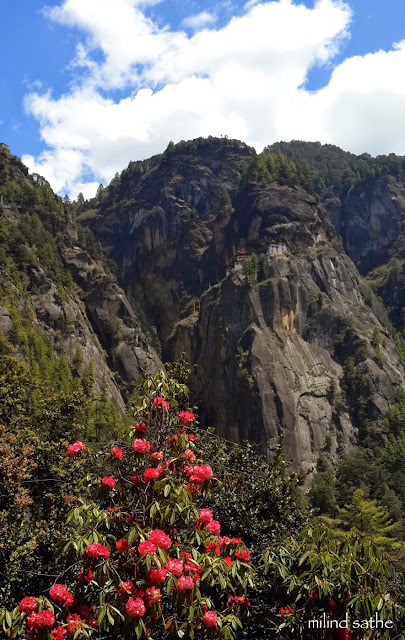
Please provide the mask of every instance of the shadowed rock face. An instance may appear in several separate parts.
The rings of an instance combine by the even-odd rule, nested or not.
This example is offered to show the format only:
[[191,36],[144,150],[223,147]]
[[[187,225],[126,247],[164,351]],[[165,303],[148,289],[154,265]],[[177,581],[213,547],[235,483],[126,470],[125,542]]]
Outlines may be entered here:
[[[365,376],[369,416],[376,417],[394,400],[396,390],[403,382],[403,372],[391,337],[385,311],[363,282],[354,264],[342,250],[325,209],[302,189],[271,184],[265,187],[239,180],[242,170],[253,151],[233,141],[211,141],[190,152],[187,148],[175,149],[172,154],[134,178],[123,174],[115,202],[107,202],[89,223],[107,251],[118,263],[120,282],[128,296],[133,296],[142,306],[150,324],[156,326],[165,356],[175,358],[184,350],[195,367],[191,380],[193,398],[201,404],[202,425],[214,424],[222,435],[237,442],[247,438],[260,443],[265,450],[271,448],[279,435],[284,434],[286,451],[296,467],[309,469],[325,446],[332,456],[355,443],[361,426],[349,385],[343,388],[343,369],[352,345],[356,345],[354,372]],[[249,284],[239,269],[244,258],[254,253],[260,258],[256,283]],[[386,340],[381,349],[385,367],[378,367],[371,336],[377,326]]]
[[341,235],[345,250],[355,263],[362,274],[366,276],[375,291],[383,300],[390,313],[390,318],[396,328],[402,332],[405,328],[405,185],[403,179],[389,175],[366,179],[349,191],[345,198],[340,198],[328,192],[324,196],[324,203],[337,232]]
[[337,231],[342,237],[345,249],[363,274],[387,261],[396,245],[399,237],[405,230],[405,184],[389,174],[364,181],[351,190],[342,202],[337,198],[325,198],[325,203],[333,223]]

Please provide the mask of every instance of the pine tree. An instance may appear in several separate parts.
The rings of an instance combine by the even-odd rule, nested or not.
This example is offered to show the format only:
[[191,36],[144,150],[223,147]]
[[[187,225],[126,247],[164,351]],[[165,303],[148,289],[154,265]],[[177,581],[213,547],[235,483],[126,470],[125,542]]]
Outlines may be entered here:
[[370,539],[379,546],[387,548],[395,548],[398,543],[397,539],[390,535],[401,526],[398,522],[393,523],[386,508],[377,504],[376,500],[366,500],[363,489],[357,489],[353,494],[351,503],[339,510],[337,518],[329,521],[333,527],[341,532],[348,532],[366,539]]

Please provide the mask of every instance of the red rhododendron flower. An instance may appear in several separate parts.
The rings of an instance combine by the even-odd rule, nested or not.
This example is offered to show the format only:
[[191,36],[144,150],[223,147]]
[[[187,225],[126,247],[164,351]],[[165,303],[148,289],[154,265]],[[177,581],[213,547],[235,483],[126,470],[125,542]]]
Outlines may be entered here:
[[19,604],[19,608],[20,612],[30,613],[31,612],[36,611],[38,607],[38,603],[34,597],[24,597]]
[[95,628],[97,628],[99,623],[98,624],[98,620],[94,618],[91,618],[88,623],[90,627]]
[[233,563],[233,561],[231,557],[230,556],[226,556],[228,557],[223,558],[223,562],[229,566],[231,566]]
[[122,460],[124,452],[120,447],[116,446],[113,446],[111,450],[111,454],[118,460]]
[[30,631],[35,629],[39,629],[53,626],[55,622],[55,617],[53,613],[49,608],[40,612],[32,612],[28,615],[27,620],[27,626]]
[[227,606],[235,606],[233,605],[242,606],[250,606],[250,601],[244,596],[230,596],[227,601]]
[[183,470],[189,475],[189,480],[192,484],[194,482],[201,483],[207,480],[210,480],[213,476],[212,468],[208,465],[196,465],[194,466]]
[[78,614],[69,614],[67,618],[67,623],[66,628],[68,632],[68,633],[73,634],[76,630],[81,628],[83,623],[83,621]]
[[130,548],[128,544],[128,542],[126,538],[122,538],[116,541],[116,549],[119,553],[123,553],[124,552]]
[[169,408],[170,404],[161,397],[159,396],[154,399],[153,404],[156,407],[161,407],[161,409],[165,412],[167,412]]
[[92,543],[87,546],[84,553],[86,557],[90,558],[94,558],[101,557],[107,559],[110,557],[110,553],[109,549],[101,544],[102,543],[96,542],[98,543]]
[[78,575],[77,580],[82,584],[90,583],[93,579],[94,575],[92,570],[91,568],[87,568],[84,572],[83,568]]
[[146,424],[142,423],[143,424],[135,423],[134,426],[134,430],[139,433],[142,433],[146,431],[147,429],[147,428]]
[[240,538],[231,538],[230,540],[230,544],[236,545],[234,544],[237,544],[242,543],[242,539]]
[[157,551],[157,547],[153,543],[148,540],[147,541],[141,542],[138,547],[139,554],[142,556],[142,555],[146,555],[150,553],[156,553]]
[[64,640],[65,635],[67,634],[67,630],[64,628],[60,626],[59,625],[56,629],[52,630],[52,640]]
[[215,551],[217,548],[217,543],[215,542],[208,542],[205,544],[205,548],[207,552]]
[[152,606],[157,603],[160,602],[161,598],[161,590],[155,587],[151,587],[146,590],[146,598],[148,606]]
[[165,566],[167,570],[175,576],[180,577],[183,571],[183,564],[180,560],[172,558],[169,558],[167,561]]
[[67,452],[68,456],[72,458],[81,450],[82,450],[86,449],[86,445],[82,442],[80,441],[76,441],[75,443],[71,444],[69,444],[67,448]]
[[217,535],[221,534],[220,533],[221,527],[219,521],[213,520],[206,525],[206,527],[207,531],[212,534]]
[[168,550],[171,546],[172,542],[169,536],[163,531],[159,529],[154,529],[151,533],[149,537],[149,541],[158,547]]
[[190,435],[189,433],[188,440],[192,442],[195,441],[195,435],[191,434]]
[[195,420],[195,416],[192,412],[186,411],[181,411],[178,416],[180,422],[187,426],[193,421]]
[[157,479],[162,475],[162,470],[159,466],[158,468],[146,468],[143,473],[142,477],[144,482],[148,482],[152,480]]
[[216,611],[207,611],[203,616],[202,620],[205,627],[210,628],[217,626],[218,618]]
[[191,449],[186,449],[182,454],[182,456],[188,464],[192,465],[194,464],[196,460],[196,456],[195,455]]
[[120,587],[117,591],[118,595],[122,596],[128,593],[132,593],[135,587],[134,583],[130,580],[126,580],[125,582],[121,582]]
[[191,576],[180,576],[178,580],[178,590],[182,592],[193,589],[194,585],[194,582]]
[[228,537],[224,536],[225,537],[219,537],[218,542],[218,546],[222,547],[230,543],[230,539]]
[[68,607],[72,605],[74,599],[74,595],[68,591],[66,586],[62,584],[56,584],[51,587],[49,594],[50,598],[55,601],[60,602],[66,607]]
[[140,483],[139,476],[134,472],[133,471],[131,478],[131,482],[136,485]]
[[150,443],[143,439],[136,439],[133,443],[132,447],[135,453],[146,453],[150,451]]
[[114,489],[116,483],[115,482],[114,478],[111,476],[104,476],[102,480],[102,484],[107,486],[111,488],[112,489]]
[[167,574],[166,570],[163,566],[159,568],[151,568],[147,575],[147,580],[150,584],[155,585],[161,584],[165,581]]
[[199,522],[200,522],[206,525],[212,521],[213,519],[213,514],[211,510],[209,509],[203,509],[199,511]]
[[293,615],[294,613],[293,609],[292,608],[288,606],[289,607],[282,607],[280,608],[279,613],[281,616],[288,615]]
[[142,617],[145,613],[146,609],[143,599],[139,597],[134,598],[130,598],[126,605],[126,611],[127,615],[134,618],[138,618]]
[[249,562],[250,558],[250,551],[247,549],[243,549],[239,551],[239,550],[236,551],[236,555],[237,559],[242,561],[245,562]]

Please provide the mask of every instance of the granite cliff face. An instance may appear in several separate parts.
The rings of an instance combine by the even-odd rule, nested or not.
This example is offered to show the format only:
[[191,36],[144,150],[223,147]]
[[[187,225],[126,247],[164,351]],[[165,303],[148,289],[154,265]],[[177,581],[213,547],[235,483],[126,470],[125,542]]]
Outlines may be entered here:
[[[145,370],[152,371],[163,364],[152,344],[159,348],[164,359],[175,359],[184,351],[193,367],[190,386],[204,426],[214,424],[222,436],[237,442],[250,438],[271,451],[279,435],[284,435],[286,452],[296,468],[310,470],[323,450],[334,460],[367,433],[367,421],[376,420],[393,402],[405,376],[385,310],[350,258],[356,261],[363,272],[387,285],[379,270],[400,254],[405,197],[402,181],[388,174],[367,179],[342,192],[329,186],[320,199],[295,184],[284,164],[277,179],[261,178],[255,151],[239,141],[210,138],[169,146],[164,155],[132,164],[88,205],[83,206],[76,222],[77,207],[57,199],[41,176],[32,176],[4,145],[0,149],[0,186],[3,197],[0,219],[1,304],[0,329],[7,343],[22,357],[24,352],[16,339],[15,310],[29,307],[31,322],[55,352],[71,361],[79,348],[85,365],[94,364],[96,394],[104,390],[123,409],[134,382]],[[82,237],[88,225],[117,266],[116,276],[105,257]]]
[[405,185],[402,179],[392,175],[384,175],[363,181],[350,190],[344,198],[323,196],[324,203],[337,232],[341,235],[345,250],[390,311],[390,317],[396,328],[402,331],[405,329],[405,274],[404,269],[405,247]]
[[391,154],[374,158],[365,153],[359,156],[344,151],[335,146],[298,141],[276,143],[265,149],[269,153],[280,152],[293,161],[311,190],[315,192],[327,210],[336,231],[341,237],[345,251],[352,259],[375,293],[380,296],[388,310],[390,319],[398,331],[403,332],[405,325],[405,158]]
[[103,388],[123,411],[133,382],[142,375],[145,368],[152,371],[161,365],[160,358],[147,340],[137,317],[124,292],[102,258],[96,259],[78,245],[78,228],[68,211],[55,197],[41,176],[31,177],[18,158],[11,155],[6,145],[0,145],[0,186],[3,193],[0,217],[2,247],[0,277],[0,330],[15,355],[24,357],[24,350],[21,346],[13,320],[16,315],[30,318],[30,324],[60,358],[64,354],[70,364],[79,348],[82,359],[82,367],[90,366],[94,372],[94,393],[99,394]]
[[328,209],[332,221],[337,231],[341,236],[344,244],[344,248],[363,274],[389,260],[398,242],[398,238],[405,230],[405,186],[402,181],[391,175],[384,175],[375,178],[366,180],[357,185],[342,199],[331,199],[325,194],[323,199]]
[[[364,426],[359,405],[366,404],[368,416],[377,417],[394,401],[396,391],[405,379],[391,335],[386,313],[343,250],[324,207],[303,189],[272,183],[266,185],[250,180],[245,170],[255,151],[236,141],[212,139],[180,144],[148,163],[132,163],[109,190],[96,215],[88,218],[88,223],[118,267],[119,279],[128,297],[135,298],[159,336],[165,356],[175,358],[184,350],[195,367],[190,384],[196,401],[202,401],[202,424],[215,424],[221,435],[237,442],[249,437],[269,450],[279,435],[284,434],[287,454],[298,468],[310,469],[321,450],[328,450],[332,458],[355,443]],[[377,349],[375,341],[376,330],[383,338]],[[250,256],[258,256],[257,270]]]

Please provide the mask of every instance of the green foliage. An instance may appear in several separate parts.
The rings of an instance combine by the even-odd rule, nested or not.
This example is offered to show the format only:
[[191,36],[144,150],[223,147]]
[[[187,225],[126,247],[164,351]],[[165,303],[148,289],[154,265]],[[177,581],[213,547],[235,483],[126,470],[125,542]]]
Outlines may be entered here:
[[390,154],[386,156],[378,156],[374,159],[367,153],[357,156],[330,144],[323,145],[318,142],[306,142],[294,140],[288,143],[279,142],[265,148],[263,154],[282,154],[290,161],[294,162],[298,169],[305,177],[313,190],[319,194],[329,187],[335,188],[343,196],[353,187],[363,180],[388,173],[400,179],[405,171],[405,158]]
[[261,186],[265,186],[272,182],[276,182],[282,185],[293,186],[301,186],[304,188],[309,188],[309,184],[307,179],[303,172],[299,171],[296,165],[284,155],[280,153],[263,153],[253,157],[248,164],[241,178],[241,185],[243,186],[249,183],[256,183]]
[[257,282],[257,278],[259,269],[259,261],[258,257],[255,253],[251,253],[245,260],[243,264],[243,273],[247,282],[252,286]]
[[312,481],[310,491],[309,489],[308,497],[313,508],[317,510],[318,513],[323,514],[333,512],[336,504],[336,491],[335,487],[336,483],[335,476],[332,470],[329,469],[324,471],[318,471]]
[[93,259],[99,260],[103,257],[103,252],[100,241],[97,241],[93,233],[89,228],[78,225],[78,238],[77,242],[80,247],[84,250],[88,252]]
[[284,457],[280,442],[270,461],[263,458],[254,445],[245,442],[243,446],[232,445],[220,439],[211,430],[206,433],[200,432],[201,445],[208,459],[215,463],[216,475],[219,481],[212,489],[211,504],[222,525],[222,533],[231,537],[240,535],[250,548],[252,561],[257,571],[253,587],[249,595],[251,603],[248,616],[244,621],[243,630],[239,633],[240,637],[258,640],[268,640],[274,625],[274,611],[271,606],[274,601],[274,587],[269,575],[265,575],[260,559],[268,545],[277,548],[292,535],[298,535],[303,526],[309,521],[310,515],[300,488],[302,478],[290,472]]
[[[82,486],[88,486],[88,495],[77,501],[69,514],[58,545],[56,583],[62,579],[76,598],[70,610],[79,611],[84,619],[81,626],[84,637],[147,638],[146,625],[156,637],[176,636],[202,640],[207,637],[206,625],[202,623],[205,609],[217,611],[216,637],[226,640],[233,640],[240,623],[240,605],[234,606],[231,596],[245,600],[245,594],[254,574],[245,555],[249,553],[241,541],[222,540],[199,520],[199,508],[206,507],[211,481],[194,480],[188,469],[190,464],[205,462],[202,450],[190,438],[177,412],[177,400],[185,395],[182,383],[168,379],[161,373],[145,381],[145,394],[139,416],[147,430],[147,436],[153,447],[137,433],[135,443],[143,443],[147,449],[139,451],[127,443],[120,443],[118,459],[108,451],[103,451],[92,457],[82,452],[79,456],[87,476]],[[162,579],[156,583],[152,582],[151,571],[164,568],[169,558],[177,560],[192,586],[185,593],[180,587],[180,577],[167,566]],[[129,596],[122,584],[130,580],[128,591],[143,590],[141,602],[146,604],[147,612],[137,617],[131,617],[126,606]],[[16,607],[5,625],[13,627],[13,637],[25,636],[25,617]],[[164,532],[168,544],[158,544],[148,553],[142,553],[139,545],[150,537],[152,529],[159,536]],[[90,557],[85,551],[91,543],[98,543],[109,549],[107,559]],[[65,622],[64,614],[45,596],[37,599],[44,608],[52,607],[61,624]],[[156,403],[156,388],[173,399],[173,410]],[[77,574],[90,568],[94,574],[87,585],[77,581]],[[144,480],[145,469],[159,471],[155,480]],[[154,583],[158,599],[150,603],[148,590]],[[100,480],[116,478],[111,489]],[[125,541],[128,549],[120,550],[116,545],[117,541]],[[88,624],[90,619],[99,621],[97,626]],[[82,613],[84,602],[87,606],[87,614]],[[225,554],[231,562],[224,562]]]
[[358,489],[353,493],[351,503],[338,510],[338,514],[336,518],[330,522],[336,532],[346,531],[360,538],[370,540],[376,545],[383,548],[395,548],[398,544],[397,540],[391,535],[398,530],[400,523],[393,523],[391,519],[388,511],[385,507],[377,505],[376,500],[369,500],[365,499],[364,490]]
[[278,619],[273,626],[278,638],[287,637],[291,640],[302,640],[312,638],[326,639],[330,637],[327,629],[314,631],[317,627],[313,621],[322,620],[324,614],[328,621],[348,618],[353,638],[357,640],[375,637],[370,635],[370,630],[354,628],[354,620],[368,620],[377,614],[380,621],[393,621],[391,626],[378,631],[378,638],[385,639],[396,637],[404,622],[405,612],[384,589],[382,580],[389,575],[389,564],[383,559],[377,547],[369,542],[352,539],[345,539],[338,545],[332,532],[320,525],[312,529],[305,529],[299,537],[293,538],[277,549],[268,549],[263,556],[265,571],[270,575],[278,601],[273,616]]

